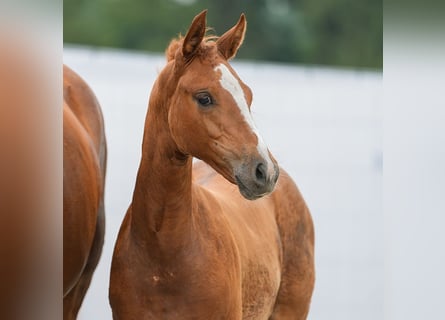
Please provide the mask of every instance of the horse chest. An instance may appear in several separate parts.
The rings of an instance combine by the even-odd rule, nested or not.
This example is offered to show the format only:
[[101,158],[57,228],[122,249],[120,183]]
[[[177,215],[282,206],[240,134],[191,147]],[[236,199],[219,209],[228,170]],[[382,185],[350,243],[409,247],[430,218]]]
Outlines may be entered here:
[[[205,271],[212,270],[216,278],[220,278],[219,284],[224,283],[230,283],[230,279],[236,279],[229,286],[225,287],[225,292],[221,292],[216,296],[223,297],[234,296],[235,291],[238,291],[237,301],[230,301],[234,304],[241,304],[242,319],[269,319],[277,297],[281,279],[281,270],[279,246],[274,231],[258,233],[253,230],[240,232],[234,228],[229,227],[229,225],[220,224],[219,231],[228,226],[231,230],[233,237],[224,237],[220,239],[207,239],[207,243],[214,242],[207,254],[212,259],[208,260],[202,256],[204,268],[195,274],[201,274]],[[212,283],[212,278],[203,278],[202,281],[212,287],[219,282]],[[224,256],[224,260],[216,261]],[[242,239],[238,235],[242,233]],[[241,221],[238,225],[242,225]]]
[[146,277],[145,297],[149,297],[147,307],[155,316],[154,318],[175,319],[185,319],[189,317],[199,319],[250,319],[260,320],[269,318],[273,308],[279,287],[280,275],[276,268],[262,264],[254,263],[243,269],[239,275],[234,265],[221,263],[219,267],[214,264],[204,264],[189,270],[186,263],[174,271],[164,270],[160,273],[149,273]]
[[244,268],[242,278],[242,301],[243,319],[268,319],[274,306],[280,283],[280,273],[277,267],[273,263],[268,265],[256,262],[250,262]]
[[[241,277],[242,285],[242,299],[243,319],[268,319],[272,311],[279,290],[281,279],[281,269],[280,246],[276,236],[276,230],[270,227],[274,223],[265,218],[266,223],[257,225],[252,228],[243,228],[238,232],[239,256],[242,273]],[[243,225],[240,221],[237,225]]]

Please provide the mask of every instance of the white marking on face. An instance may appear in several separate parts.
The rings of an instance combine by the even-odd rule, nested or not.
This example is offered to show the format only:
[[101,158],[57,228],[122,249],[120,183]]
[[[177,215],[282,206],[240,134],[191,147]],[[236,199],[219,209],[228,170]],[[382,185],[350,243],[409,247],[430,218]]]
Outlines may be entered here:
[[254,123],[250,112],[248,106],[244,93],[241,86],[239,82],[227,67],[223,64],[220,64],[213,69],[220,72],[221,72],[221,76],[220,81],[221,86],[231,94],[239,109],[246,123],[248,124],[252,131],[257,137],[258,142],[257,149],[262,158],[267,162],[268,173],[271,175],[273,174],[274,166],[271,160],[268,152],[267,147],[257,129]]

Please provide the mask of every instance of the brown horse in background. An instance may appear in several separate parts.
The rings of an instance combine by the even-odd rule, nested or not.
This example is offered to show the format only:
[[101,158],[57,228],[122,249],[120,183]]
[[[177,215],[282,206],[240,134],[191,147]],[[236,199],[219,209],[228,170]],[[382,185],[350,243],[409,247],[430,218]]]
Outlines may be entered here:
[[105,218],[104,213],[104,189],[107,153],[103,119],[100,107],[94,94],[85,81],[69,68],[64,65],[63,80],[63,95],[64,99],[63,112],[63,204],[64,208],[63,237],[63,264],[63,314],[65,320],[76,318],[84,297],[91,281],[92,276],[100,258],[104,239]]
[[[281,169],[267,148],[253,122],[250,112],[253,92],[240,79],[228,62],[236,53],[243,41],[247,22],[243,14],[235,26],[219,38],[206,36],[206,10],[194,19],[185,37],[173,40],[167,50],[167,64],[160,74],[152,90],[146,118],[141,160],[132,201],[121,227],[115,246],[111,271],[109,297],[114,319],[306,319],[314,285],[314,233],[310,213],[300,193],[291,178]],[[204,161],[193,164],[193,156]]]

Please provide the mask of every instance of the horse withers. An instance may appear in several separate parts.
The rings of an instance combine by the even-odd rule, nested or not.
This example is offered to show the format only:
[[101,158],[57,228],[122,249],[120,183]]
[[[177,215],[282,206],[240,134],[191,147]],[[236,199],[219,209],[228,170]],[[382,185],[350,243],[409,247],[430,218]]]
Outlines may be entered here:
[[[111,270],[109,296],[114,319],[306,319],[314,284],[314,232],[310,213],[297,187],[284,170],[280,169],[261,137],[251,117],[252,91],[240,79],[228,62],[236,53],[243,41],[246,28],[246,20],[243,14],[235,26],[219,38],[206,36],[206,10],[195,17],[185,37],[173,40],[166,51],[167,64],[158,76],[151,93],[145,124],[141,158],[132,201],[122,224],[115,246]],[[193,163],[193,157],[201,159],[201,162]]]
[[90,283],[101,254],[104,238],[105,219],[104,212],[104,190],[107,152],[103,120],[100,106],[94,94],[84,80],[68,67],[64,66],[63,75],[63,201],[63,320],[75,319]]

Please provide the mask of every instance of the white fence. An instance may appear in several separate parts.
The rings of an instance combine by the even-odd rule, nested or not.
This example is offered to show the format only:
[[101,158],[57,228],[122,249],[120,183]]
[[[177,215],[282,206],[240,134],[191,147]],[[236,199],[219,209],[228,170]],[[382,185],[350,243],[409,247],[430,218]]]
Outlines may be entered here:
[[[234,61],[233,66],[243,81],[251,87],[254,95],[252,110],[255,122],[276,158],[295,180],[311,209],[315,225],[317,280],[309,319],[345,320],[349,319],[374,320],[383,318],[384,269],[382,195],[382,112],[381,107],[382,73],[351,70]],[[68,46],[64,51],[64,61],[87,81],[100,101],[104,114],[109,153],[106,192],[106,207],[107,225],[104,251],[78,319],[111,319],[111,311],[108,302],[108,285],[111,256],[118,229],[131,199],[140,156],[143,127],[150,89],[165,61],[163,57],[115,50],[102,50]]]

